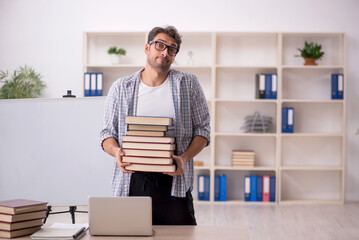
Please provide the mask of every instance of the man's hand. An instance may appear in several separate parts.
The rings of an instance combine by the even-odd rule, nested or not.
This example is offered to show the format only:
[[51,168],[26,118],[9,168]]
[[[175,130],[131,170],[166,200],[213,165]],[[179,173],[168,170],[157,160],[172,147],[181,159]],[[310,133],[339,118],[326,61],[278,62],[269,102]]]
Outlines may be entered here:
[[122,156],[124,156],[124,153],[121,148],[116,148],[116,150],[114,150],[116,160],[117,164],[121,170],[122,172],[127,173],[132,173],[135,171],[129,171],[125,169],[125,166],[127,166],[131,164],[132,163],[123,163],[122,160]]
[[172,158],[176,161],[177,167],[176,172],[165,172],[163,173],[169,175],[174,176],[181,175],[185,172],[184,171],[187,161],[187,159],[185,157],[181,156],[172,155]]

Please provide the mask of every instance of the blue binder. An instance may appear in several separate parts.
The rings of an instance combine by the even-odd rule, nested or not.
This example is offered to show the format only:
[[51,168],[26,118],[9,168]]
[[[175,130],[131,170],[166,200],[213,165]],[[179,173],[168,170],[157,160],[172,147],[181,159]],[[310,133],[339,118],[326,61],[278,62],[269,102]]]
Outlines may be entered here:
[[287,133],[288,131],[288,125],[287,121],[288,117],[288,108],[284,107],[282,109],[282,125],[281,123],[282,129],[282,133]]
[[250,197],[251,187],[250,188],[251,184],[251,181],[250,176],[245,176],[244,179],[244,200],[246,201],[250,201]]
[[294,109],[293,107],[289,107],[287,111],[288,111],[287,114],[287,127],[288,133],[293,133],[294,131]]
[[265,99],[272,99],[272,74],[265,74]]
[[338,74],[338,87],[337,85],[338,91],[338,99],[343,99],[344,95],[344,78],[343,74]]
[[219,201],[227,201],[227,176],[223,174],[219,176],[220,181],[219,182],[220,186],[219,188],[220,192],[220,196]]
[[96,96],[102,96],[103,94],[103,74],[102,72],[98,72],[96,77],[97,81],[96,92]]
[[338,99],[338,75],[336,74],[332,74],[331,77],[331,99]]
[[271,74],[271,95],[270,93],[271,99],[277,99],[277,91],[278,85],[277,74]]
[[257,176],[257,201],[263,201],[263,177],[261,176]]
[[283,107],[282,110],[282,133],[293,133],[294,131],[294,108],[292,107]]
[[90,96],[96,96],[97,80],[97,73],[93,72],[92,72],[90,76]]
[[217,175],[215,177],[215,201],[220,201],[220,177],[221,176]]
[[205,176],[203,175],[199,175],[198,178],[198,200],[204,200],[205,191],[204,182]]
[[210,187],[210,176],[208,175],[199,175],[198,178],[198,200],[200,200],[209,201]]
[[250,176],[251,184],[250,183],[251,187],[250,196],[250,201],[257,201],[257,176],[253,175]]
[[91,73],[87,72],[85,72],[84,75],[84,96],[86,97],[90,96],[90,79]]
[[276,188],[276,177],[274,176],[270,176],[270,191],[269,196],[270,194],[270,199],[268,199],[272,202],[275,202]]
[[344,91],[343,93],[344,87],[344,75],[342,74],[332,74],[331,77],[331,88],[332,86],[331,94],[331,98],[334,99],[343,99]]

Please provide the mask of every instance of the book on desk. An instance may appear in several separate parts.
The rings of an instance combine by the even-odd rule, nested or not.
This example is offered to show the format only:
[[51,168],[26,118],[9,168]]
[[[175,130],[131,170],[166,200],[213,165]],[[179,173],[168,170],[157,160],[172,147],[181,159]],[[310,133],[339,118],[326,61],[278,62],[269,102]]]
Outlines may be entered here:
[[10,200],[0,201],[0,238],[11,238],[29,235],[39,230],[43,224],[43,219],[46,215],[47,202],[30,200],[26,199],[12,199]]

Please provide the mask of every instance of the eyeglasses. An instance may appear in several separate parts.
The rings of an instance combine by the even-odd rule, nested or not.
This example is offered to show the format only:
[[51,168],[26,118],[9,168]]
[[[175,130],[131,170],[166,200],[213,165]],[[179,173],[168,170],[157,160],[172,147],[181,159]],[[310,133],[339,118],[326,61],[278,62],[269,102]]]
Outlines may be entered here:
[[159,51],[164,51],[167,47],[168,54],[172,56],[174,56],[180,51],[177,48],[167,45],[162,42],[158,41],[152,41],[148,43],[150,44],[150,45],[154,43],[155,43],[155,49]]

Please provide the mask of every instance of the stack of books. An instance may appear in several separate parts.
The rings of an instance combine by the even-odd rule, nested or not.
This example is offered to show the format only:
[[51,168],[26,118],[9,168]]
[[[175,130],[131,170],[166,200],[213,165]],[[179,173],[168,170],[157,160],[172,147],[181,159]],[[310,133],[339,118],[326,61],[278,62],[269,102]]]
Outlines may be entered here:
[[235,167],[254,167],[255,153],[254,151],[250,150],[233,150],[232,153],[232,166]]
[[125,122],[127,125],[127,131],[122,140],[122,148],[125,156],[123,156],[122,161],[131,163],[132,164],[125,167],[126,170],[152,172],[176,172],[176,167],[171,156],[173,155],[176,147],[174,137],[166,137],[164,133],[168,130],[168,126],[172,125],[172,118],[158,117],[130,116],[126,116]]
[[0,201],[0,238],[11,238],[29,235],[34,233],[40,229],[43,224],[43,220],[46,216],[47,208],[47,202],[29,200],[25,199],[14,199],[12,200]]

